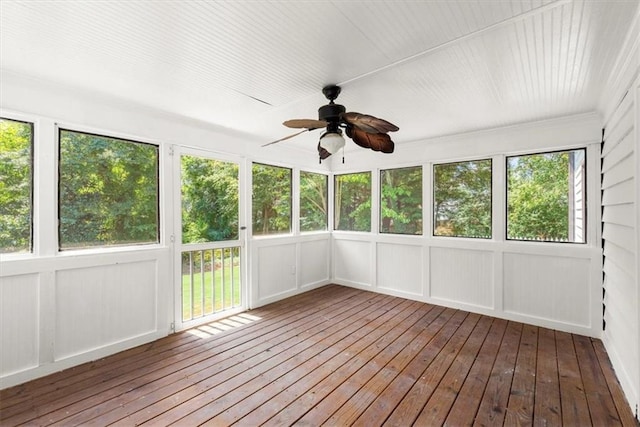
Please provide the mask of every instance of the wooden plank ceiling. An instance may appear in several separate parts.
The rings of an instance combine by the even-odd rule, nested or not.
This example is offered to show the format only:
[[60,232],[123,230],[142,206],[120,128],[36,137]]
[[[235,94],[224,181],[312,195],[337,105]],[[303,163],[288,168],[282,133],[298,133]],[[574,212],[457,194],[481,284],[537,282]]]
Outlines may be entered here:
[[[245,133],[258,144],[287,134],[280,122],[290,118],[315,118],[318,106],[326,103],[320,88],[329,83],[341,84],[344,91],[338,100],[350,110],[381,116],[399,125],[402,131],[393,136],[397,143],[595,110],[611,68],[616,66],[617,56],[640,5],[636,0],[580,1],[576,0],[446,1],[162,1],[25,1],[3,0],[0,5],[0,55],[3,75],[19,74],[108,95]],[[306,135],[287,143],[314,150],[317,136]]]

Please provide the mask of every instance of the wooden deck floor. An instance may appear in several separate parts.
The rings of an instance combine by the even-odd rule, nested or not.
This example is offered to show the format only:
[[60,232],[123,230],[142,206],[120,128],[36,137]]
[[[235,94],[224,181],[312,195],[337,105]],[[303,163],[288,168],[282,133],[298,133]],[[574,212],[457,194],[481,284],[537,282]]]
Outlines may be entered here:
[[169,425],[287,425],[430,426],[497,425],[636,426],[635,420],[623,396],[601,342],[597,340],[384,295],[331,285],[189,332],[182,333],[0,392],[0,425]]

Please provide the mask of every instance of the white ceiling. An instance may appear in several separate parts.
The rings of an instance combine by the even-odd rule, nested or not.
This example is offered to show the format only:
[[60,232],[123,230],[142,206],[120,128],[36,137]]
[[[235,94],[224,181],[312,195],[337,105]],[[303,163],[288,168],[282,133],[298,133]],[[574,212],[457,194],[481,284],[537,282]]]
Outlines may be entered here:
[[[326,103],[320,88],[334,82],[344,88],[337,101],[352,110],[387,119],[401,128],[392,138],[397,143],[595,110],[606,80],[626,37],[632,22],[639,9],[640,0],[494,0],[258,1],[133,0],[29,1],[0,0],[0,67],[5,70],[118,97],[129,101],[246,133],[258,144],[292,133],[280,123],[289,118],[316,118],[318,107]],[[284,143],[315,150],[316,135],[307,134]]]

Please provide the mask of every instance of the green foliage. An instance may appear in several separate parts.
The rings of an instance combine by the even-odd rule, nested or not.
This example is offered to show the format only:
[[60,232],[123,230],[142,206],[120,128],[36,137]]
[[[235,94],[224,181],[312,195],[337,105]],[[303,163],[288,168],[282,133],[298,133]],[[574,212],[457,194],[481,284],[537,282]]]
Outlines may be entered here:
[[60,130],[59,191],[60,211],[60,245],[61,249],[157,242],[159,234],[158,189],[158,146],[64,130]]
[[0,119],[0,253],[31,251],[32,219],[32,151],[33,127],[31,123],[22,122],[5,119]]
[[196,243],[227,240],[234,240],[238,238],[238,217],[239,213],[238,198],[238,166],[234,163],[191,156],[181,156],[182,213],[182,243]]
[[316,173],[301,171],[300,174],[300,231],[310,231],[327,230],[327,193],[328,179],[326,175]]
[[292,182],[291,169],[254,163],[252,170],[253,189],[252,216],[253,235],[288,233],[291,229],[291,186]]
[[422,167],[411,167],[399,169],[383,170],[380,177],[381,187],[381,217],[380,232],[384,233],[407,234],[422,234]]
[[441,236],[474,237],[490,238],[492,234],[491,223],[491,160],[480,160],[463,162],[434,165],[434,235]]
[[335,230],[361,231],[371,231],[371,172],[358,173],[339,175],[335,175]]
[[570,190],[569,185],[569,160],[570,152],[559,152],[513,157],[508,158],[507,176],[508,180],[507,203],[507,237],[513,239],[538,240],[568,240],[568,222],[569,214],[568,195]]

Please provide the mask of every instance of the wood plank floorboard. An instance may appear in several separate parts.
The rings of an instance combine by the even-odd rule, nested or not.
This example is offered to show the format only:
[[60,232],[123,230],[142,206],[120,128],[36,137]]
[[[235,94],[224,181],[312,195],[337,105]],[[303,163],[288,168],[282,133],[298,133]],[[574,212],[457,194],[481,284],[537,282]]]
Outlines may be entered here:
[[511,390],[513,376],[523,325],[513,322],[509,322],[501,343],[489,378],[486,385],[478,411],[474,420],[474,426],[487,426],[502,425],[504,420]]
[[416,421],[417,425],[442,425],[459,393],[460,389],[483,342],[487,335],[492,322],[491,318],[482,316],[464,345],[448,369],[446,374],[435,391],[432,396],[427,402]]
[[530,325],[524,325],[520,342],[508,403],[505,416],[505,424],[517,426],[524,425],[531,425],[533,420],[534,396],[536,373],[538,328]]
[[557,346],[560,350],[557,355],[558,361],[561,401],[561,409],[563,425],[592,425],[591,421],[588,404],[585,396],[583,383],[573,342],[573,337],[569,334],[561,332],[556,332],[556,340]]
[[545,426],[561,425],[560,393],[559,384],[555,334],[554,330],[544,329],[539,329],[538,334],[538,347],[537,362],[535,380],[535,388],[536,394],[534,412],[534,425],[542,427]]
[[468,426],[525,425],[548,426],[637,426],[600,340],[336,285],[330,285],[116,354],[0,391],[0,426],[104,426],[108,425],[247,426],[379,426]]
[[508,324],[506,320],[498,319],[494,319],[490,330],[474,362],[470,372],[455,400],[444,423],[450,426],[465,426],[472,425],[479,407],[482,401],[482,397],[488,382],[499,349]]

